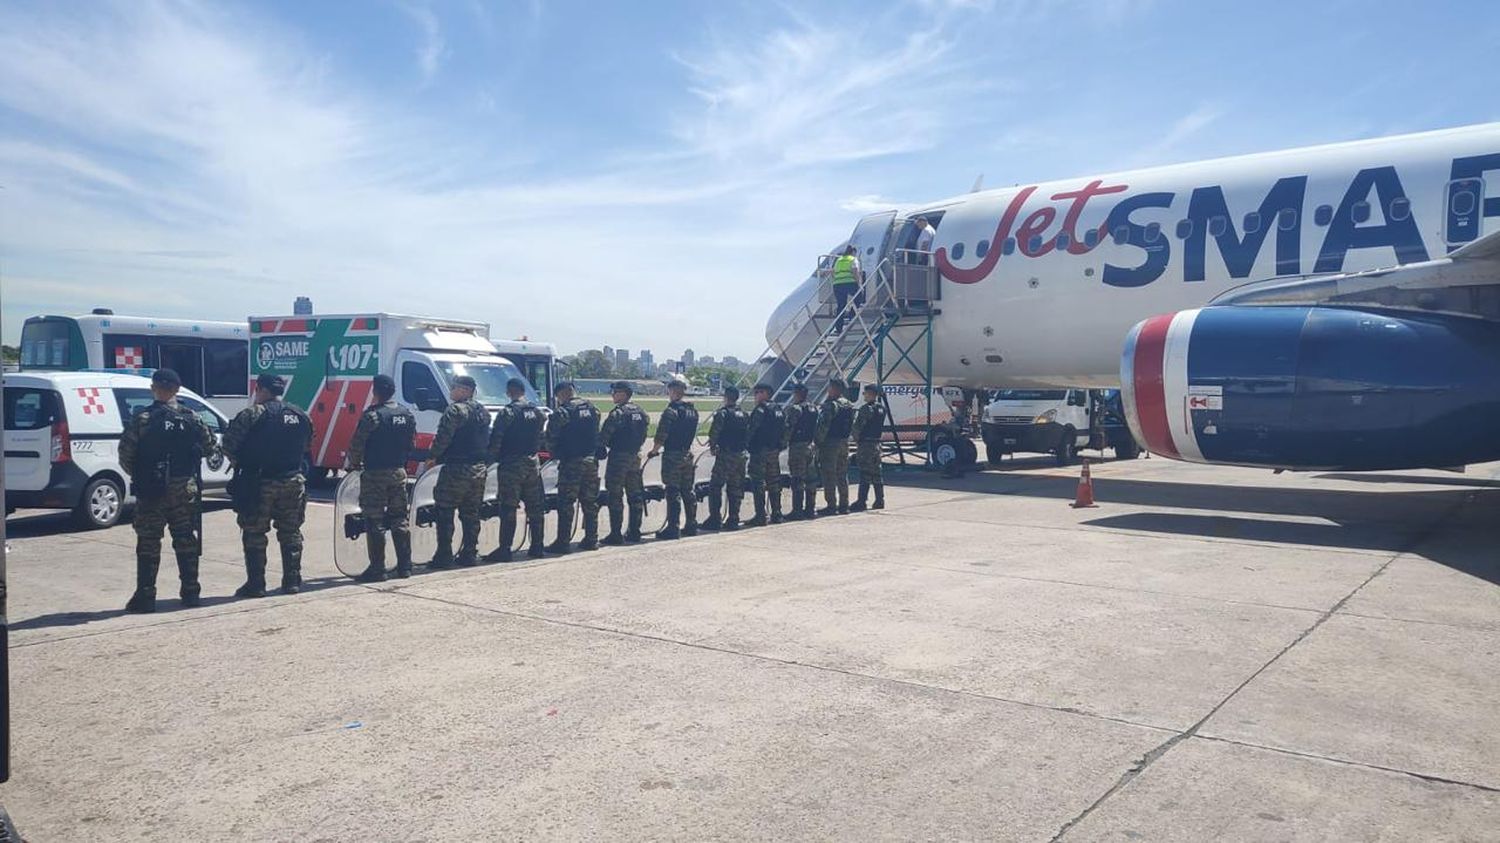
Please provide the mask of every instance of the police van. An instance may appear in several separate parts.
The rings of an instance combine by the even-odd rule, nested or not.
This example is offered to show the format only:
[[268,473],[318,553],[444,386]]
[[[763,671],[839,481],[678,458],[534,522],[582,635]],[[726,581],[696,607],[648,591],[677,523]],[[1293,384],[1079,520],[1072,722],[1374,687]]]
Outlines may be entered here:
[[[19,508],[70,509],[79,528],[103,529],[118,523],[125,507],[132,502],[127,476],[119,464],[118,451],[125,424],[136,412],[153,402],[149,378],[131,373],[86,372],[27,372],[6,374],[3,379],[4,463],[7,515]],[[177,400],[196,413],[219,438],[228,426],[227,418],[196,393],[183,388]],[[230,479],[226,460],[203,460],[204,488],[222,488]]]

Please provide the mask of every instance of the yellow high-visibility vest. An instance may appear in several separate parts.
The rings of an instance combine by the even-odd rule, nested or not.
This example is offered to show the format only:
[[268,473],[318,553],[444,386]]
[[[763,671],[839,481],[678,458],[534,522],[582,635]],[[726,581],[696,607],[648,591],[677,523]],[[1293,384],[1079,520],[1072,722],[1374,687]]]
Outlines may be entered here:
[[859,282],[855,272],[856,258],[851,255],[842,255],[837,258],[833,266],[832,277],[833,286],[846,285],[854,285]]

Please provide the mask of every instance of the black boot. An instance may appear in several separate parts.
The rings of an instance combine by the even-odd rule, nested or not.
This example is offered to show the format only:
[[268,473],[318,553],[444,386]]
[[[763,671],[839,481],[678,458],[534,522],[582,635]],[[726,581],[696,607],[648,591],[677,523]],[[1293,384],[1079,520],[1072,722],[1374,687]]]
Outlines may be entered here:
[[365,571],[356,577],[357,582],[369,583],[384,582],[387,578],[385,567],[385,535],[381,530],[372,528],[366,531],[367,552],[369,564]]
[[546,552],[552,553],[556,555],[565,555],[571,552],[571,545],[570,541],[572,532],[573,511],[571,506],[564,509],[560,509],[557,517],[558,529],[557,538],[545,548]]
[[781,524],[784,520],[781,498],[781,488],[778,482],[768,490],[768,499],[770,514],[770,524]]
[[403,579],[411,576],[413,563],[410,533],[403,529],[399,531],[393,529],[390,536],[396,559],[395,577]]
[[752,497],[754,512],[754,516],[744,524],[748,527],[759,527],[767,525],[766,506],[766,495],[764,489],[760,489],[752,492]]
[[528,558],[539,559],[544,557],[546,553],[544,546],[544,520],[539,519],[529,522],[529,541]]
[[743,495],[737,494],[730,494],[728,497],[728,518],[723,526],[726,531],[737,531],[741,528],[740,515]]
[[644,504],[638,503],[630,506],[629,511],[629,525],[624,537],[625,543],[629,545],[638,544],[642,541],[641,528],[644,511]]
[[593,551],[599,548],[598,531],[598,510],[594,509],[592,513],[584,512],[583,517],[584,538],[579,545],[579,550],[586,551]]
[[513,558],[513,550],[515,537],[518,525],[516,511],[512,509],[507,512],[503,510],[500,519],[500,534],[498,547],[493,551],[485,556],[485,560],[491,562],[511,562]]
[[711,532],[723,529],[722,510],[722,489],[711,487],[708,499],[708,507],[709,513],[708,517],[699,527],[704,531]]
[[481,523],[478,519],[460,521],[461,533],[461,543],[458,555],[455,559],[455,564],[461,567],[471,567],[478,564],[478,542]]
[[265,583],[266,549],[262,548],[252,549],[247,547],[244,552],[247,577],[246,582],[235,592],[235,596],[245,598],[260,598],[266,596]]
[[[785,521],[799,521],[804,519],[802,500],[802,481],[793,478],[791,486],[791,510],[785,517]],[[779,494],[774,505],[779,509]],[[778,510],[773,508],[773,512]]]
[[848,510],[852,512],[861,512],[866,510],[867,506],[867,499],[869,491],[869,484],[862,479],[859,483],[858,497],[855,503],[849,506]]
[[[817,515],[822,516],[828,516],[838,514],[837,496],[836,491],[825,487],[824,492],[825,506],[817,511]],[[812,498],[816,499],[816,493],[814,493]]]
[[201,588],[198,575],[199,571],[199,559],[197,554],[191,555],[179,555],[177,559],[180,581],[180,597],[183,607],[196,607],[201,605]]
[[156,581],[159,565],[159,557],[154,559],[144,559],[138,555],[136,568],[137,584],[135,591],[124,608],[127,613],[155,613]]
[[602,544],[612,546],[619,546],[626,543],[621,531],[624,512],[622,506],[612,504],[608,508],[608,517],[610,525],[610,531],[607,536],[602,539]]
[[654,536],[659,540],[677,540],[680,536],[678,522],[681,512],[681,499],[675,490],[668,490],[666,501],[667,511],[666,522],[662,530],[658,531]]
[[883,483],[877,481],[873,484],[874,492],[874,502],[871,508],[875,510],[881,510],[885,508],[884,488]]
[[684,537],[692,537],[698,535],[699,527],[696,514],[697,500],[694,490],[690,488],[682,494],[682,507],[683,525],[681,533]]
[[804,498],[803,509],[805,518],[809,520],[815,518],[816,500],[816,492],[817,490],[815,486],[809,486],[804,489]]
[[300,592],[302,588],[301,566],[302,546],[293,547],[281,546],[280,550],[283,570],[280,591],[284,594],[295,594]]
[[838,502],[838,510],[839,514],[847,514],[849,511],[849,490],[847,480],[844,480],[837,484]]
[[454,567],[453,549],[454,527],[454,513],[450,510],[438,512],[435,516],[435,525],[437,545],[434,556],[428,563],[429,569],[445,569]]

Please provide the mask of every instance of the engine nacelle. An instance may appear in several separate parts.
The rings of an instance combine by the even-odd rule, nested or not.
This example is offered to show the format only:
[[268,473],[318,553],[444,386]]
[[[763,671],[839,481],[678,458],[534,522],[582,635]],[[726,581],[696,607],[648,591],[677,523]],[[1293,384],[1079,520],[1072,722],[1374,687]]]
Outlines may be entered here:
[[1152,317],[1130,331],[1122,355],[1122,392],[1128,423],[1137,440],[1153,453],[1186,461],[1304,469],[1380,470],[1455,466],[1500,459],[1500,325],[1473,318],[1384,314],[1319,306],[1217,306]]

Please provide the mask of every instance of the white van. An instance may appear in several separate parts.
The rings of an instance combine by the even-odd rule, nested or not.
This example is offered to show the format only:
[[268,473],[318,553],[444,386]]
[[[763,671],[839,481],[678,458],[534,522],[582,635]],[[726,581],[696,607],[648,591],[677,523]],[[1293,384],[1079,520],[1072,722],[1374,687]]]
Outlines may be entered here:
[[[4,443],[4,470],[7,515],[19,508],[71,509],[81,528],[104,528],[116,524],[130,499],[127,476],[118,463],[118,447],[127,419],[152,402],[149,377],[97,372],[33,372],[6,374],[3,379]],[[197,413],[216,435],[223,436],[228,420],[198,395],[184,388],[177,399]],[[230,480],[227,463],[223,458],[203,462],[204,488],[222,488]]]

